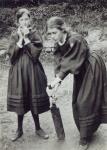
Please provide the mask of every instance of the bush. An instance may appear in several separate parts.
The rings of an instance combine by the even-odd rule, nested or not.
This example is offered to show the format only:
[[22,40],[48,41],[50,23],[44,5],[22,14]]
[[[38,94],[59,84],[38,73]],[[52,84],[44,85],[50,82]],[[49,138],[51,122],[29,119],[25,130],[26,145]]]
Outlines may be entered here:
[[[43,30],[46,23],[46,21],[49,17],[59,15],[57,16],[62,16],[65,20],[67,22],[71,25],[74,30],[81,32],[84,28],[89,28],[87,27],[91,24],[93,26],[99,25],[102,23],[101,16],[103,12],[104,14],[105,8],[101,7],[100,10],[98,6],[97,8],[97,5],[90,4],[85,6],[83,5],[70,5],[67,3],[62,3],[62,5],[58,4],[54,5],[41,5],[38,7],[31,7],[29,8],[34,16],[33,18],[35,25],[39,31],[40,30],[43,34],[44,30]],[[5,36],[9,35],[12,29],[15,28],[15,14],[16,12],[20,7],[16,8],[13,8],[15,9],[9,8],[1,8],[0,11],[0,36]],[[26,7],[28,6],[24,6],[22,7]],[[95,6],[95,11],[94,9]]]
[[[54,5],[40,5],[39,7],[35,6],[36,7],[31,7],[23,6],[30,10],[33,17],[34,23],[37,29],[43,34],[45,34],[45,26],[46,22],[49,17],[58,15],[59,16],[63,17],[66,22],[71,26],[73,30],[78,32],[82,34],[84,36],[88,35],[88,29],[94,27],[99,26],[99,27],[103,25],[104,21],[106,21],[107,12],[105,8],[103,7],[102,6],[99,10],[99,5],[95,5],[91,3],[85,6],[83,5],[71,5],[67,3],[62,3],[62,5],[58,4]],[[16,27],[15,22],[15,15],[16,11],[21,7],[18,7],[13,9],[11,8],[1,8],[0,11],[0,38],[4,37],[9,38],[11,31]],[[41,56],[42,60],[44,60],[46,55],[47,55],[45,52],[43,56]],[[49,53],[48,55],[49,57],[50,58]],[[105,57],[105,54],[104,55]]]

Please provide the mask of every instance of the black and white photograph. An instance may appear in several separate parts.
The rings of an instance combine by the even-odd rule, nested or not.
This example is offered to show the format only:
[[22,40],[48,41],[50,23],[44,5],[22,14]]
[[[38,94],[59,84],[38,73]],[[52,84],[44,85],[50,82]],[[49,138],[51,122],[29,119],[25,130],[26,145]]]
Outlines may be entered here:
[[107,0],[0,0],[0,150],[107,150]]

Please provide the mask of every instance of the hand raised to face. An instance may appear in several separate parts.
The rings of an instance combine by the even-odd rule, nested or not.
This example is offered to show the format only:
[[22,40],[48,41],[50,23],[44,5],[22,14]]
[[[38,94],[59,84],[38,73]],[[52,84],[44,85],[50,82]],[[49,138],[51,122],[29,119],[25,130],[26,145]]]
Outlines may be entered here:
[[20,30],[23,36],[26,37],[29,33],[29,28],[25,26],[21,27],[20,26]]
[[20,27],[19,27],[17,31],[17,33],[19,37],[19,39],[23,39],[24,37],[23,33]]

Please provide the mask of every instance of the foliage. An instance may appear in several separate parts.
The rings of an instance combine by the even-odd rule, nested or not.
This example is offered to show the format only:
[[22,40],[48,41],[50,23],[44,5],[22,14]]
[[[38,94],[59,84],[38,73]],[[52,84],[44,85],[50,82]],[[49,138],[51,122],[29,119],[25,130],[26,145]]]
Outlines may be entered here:
[[[88,35],[88,30],[91,28],[102,27],[104,21],[107,20],[107,9],[98,3],[92,4],[94,3],[89,3],[86,5],[82,4],[78,5],[74,5],[70,3],[60,3],[62,4],[57,4],[51,5],[43,4],[39,6],[29,7],[26,5],[22,6],[28,8],[31,12],[33,19],[34,23],[36,27],[42,34],[42,35],[45,34],[45,27],[47,19],[52,16],[59,16],[63,17],[66,22],[71,26],[73,30],[78,32],[84,35]],[[0,38],[9,38],[11,31],[16,27],[15,20],[15,14],[18,9],[22,7],[18,7],[16,8],[0,8]],[[44,55],[42,58],[44,57],[45,59]],[[87,0],[83,0],[85,1]]]
[[21,6],[26,4],[29,5],[36,6],[34,5],[49,4],[56,4],[64,2],[66,3],[77,4],[81,4],[81,3],[86,5],[88,3],[93,3],[91,4],[96,3],[97,3],[101,5],[105,5],[106,4],[106,0],[93,0],[95,1],[91,0],[0,0],[0,6],[3,7],[10,7],[8,6],[15,7],[17,4],[17,6]]
[[[28,8],[26,5],[22,7],[27,7],[31,12],[33,17],[34,23],[37,29],[41,31],[43,34],[44,30],[42,29],[44,29],[46,22],[46,21],[49,17],[59,15],[57,16],[61,16],[66,20],[64,21],[68,22],[73,29],[79,31],[80,33],[83,29],[85,30],[90,25],[92,26],[101,25],[102,23],[101,17],[104,12],[105,12],[106,8],[103,7],[98,5],[90,4],[84,6],[83,4],[81,5],[69,5],[69,3],[63,3],[60,5],[61,4],[51,5],[44,5],[44,4],[39,6],[31,7]],[[0,36],[6,36],[10,34],[10,33],[16,25],[15,24],[15,15],[16,11],[21,7],[18,7],[13,9],[11,8],[0,8]]]

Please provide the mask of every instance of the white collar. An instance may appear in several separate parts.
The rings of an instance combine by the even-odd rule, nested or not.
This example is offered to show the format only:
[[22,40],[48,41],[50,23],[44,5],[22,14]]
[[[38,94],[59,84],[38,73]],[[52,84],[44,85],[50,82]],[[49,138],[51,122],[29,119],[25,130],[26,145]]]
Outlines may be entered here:
[[66,40],[67,34],[64,34],[63,38],[63,42],[58,41],[60,42],[57,43],[61,46],[64,45],[64,44]]

